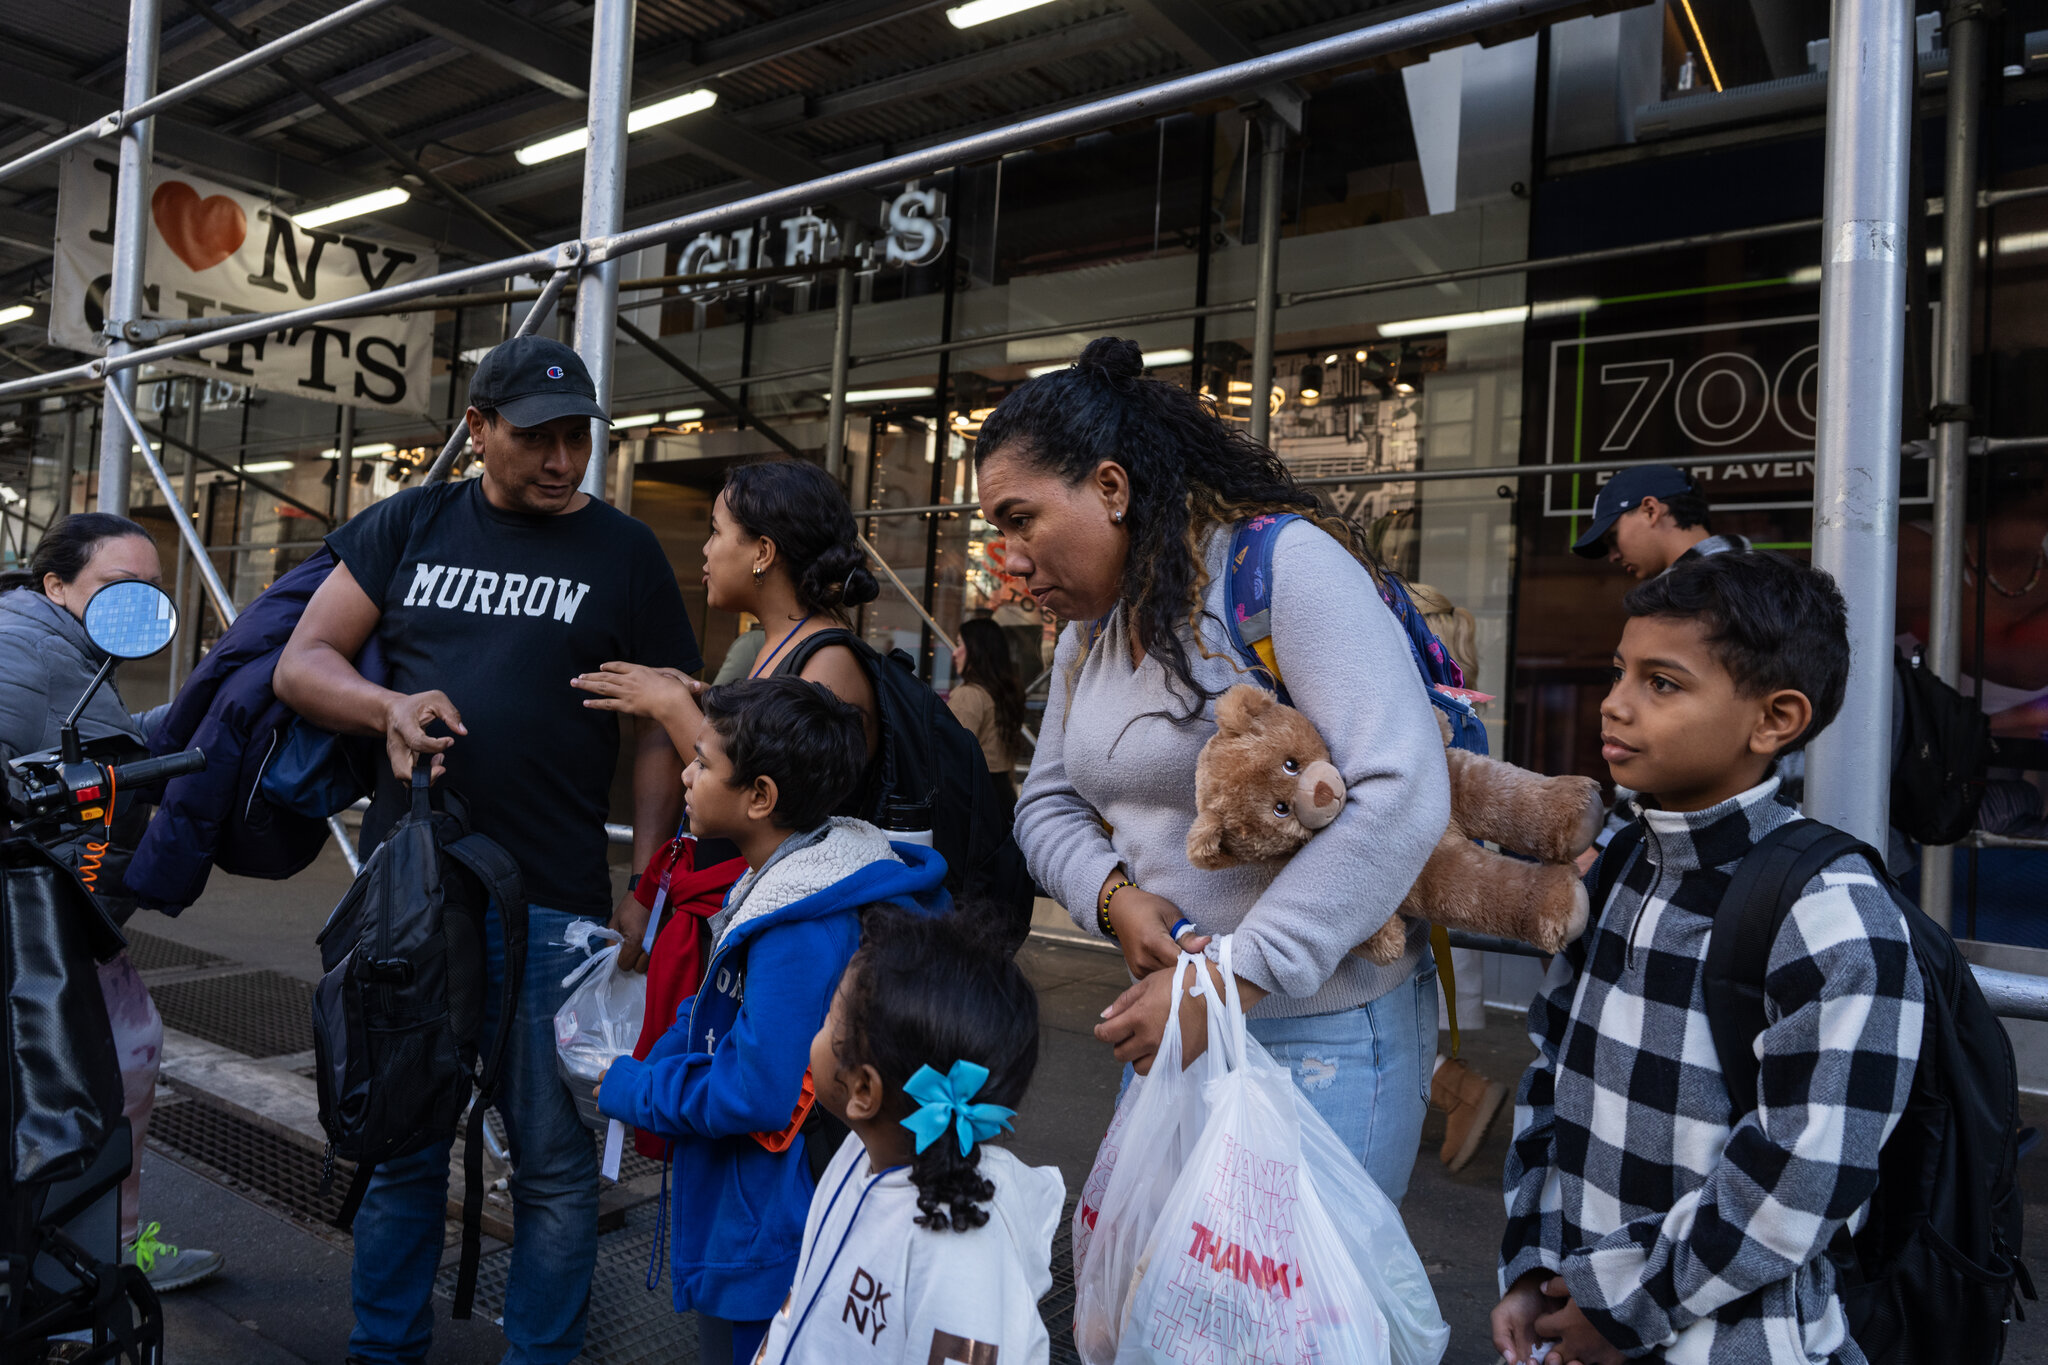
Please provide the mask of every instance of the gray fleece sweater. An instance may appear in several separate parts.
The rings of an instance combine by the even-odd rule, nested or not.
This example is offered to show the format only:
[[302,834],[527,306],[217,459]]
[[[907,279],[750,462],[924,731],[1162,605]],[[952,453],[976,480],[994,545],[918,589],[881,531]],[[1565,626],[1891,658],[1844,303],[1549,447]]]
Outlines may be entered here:
[[[1367,574],[1341,545],[1313,524],[1295,522],[1278,536],[1274,553],[1273,642],[1291,698],[1320,732],[1348,786],[1348,799],[1337,818],[1285,863],[1203,871],[1188,863],[1185,838],[1193,821],[1195,760],[1214,730],[1213,702],[1190,724],[1172,722],[1188,705],[1156,656],[1133,666],[1125,608],[1119,604],[1080,667],[1082,627],[1070,624],[1059,641],[1044,724],[1016,812],[1015,836],[1035,877],[1092,936],[1099,888],[1120,863],[1138,885],[1175,903],[1203,932],[1234,935],[1234,969],[1272,994],[1253,1012],[1255,1017],[1319,1015],[1362,1006],[1411,977],[1427,939],[1423,925],[1410,922],[1408,954],[1387,968],[1348,954],[1394,914],[1447,825],[1450,793],[1440,734],[1404,636]],[[1212,532],[1204,549],[1209,577],[1203,638],[1181,631],[1196,678],[1213,693],[1245,680],[1222,627],[1230,534]]]

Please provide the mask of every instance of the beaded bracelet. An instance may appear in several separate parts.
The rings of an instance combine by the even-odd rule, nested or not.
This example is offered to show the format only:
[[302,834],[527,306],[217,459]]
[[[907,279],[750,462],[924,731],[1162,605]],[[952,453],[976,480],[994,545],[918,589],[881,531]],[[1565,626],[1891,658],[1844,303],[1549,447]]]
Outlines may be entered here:
[[1109,916],[1109,909],[1114,897],[1120,890],[1135,887],[1135,883],[1127,879],[1117,882],[1106,891],[1098,905],[1098,927],[1104,936],[1113,941],[1118,940],[1118,936]]

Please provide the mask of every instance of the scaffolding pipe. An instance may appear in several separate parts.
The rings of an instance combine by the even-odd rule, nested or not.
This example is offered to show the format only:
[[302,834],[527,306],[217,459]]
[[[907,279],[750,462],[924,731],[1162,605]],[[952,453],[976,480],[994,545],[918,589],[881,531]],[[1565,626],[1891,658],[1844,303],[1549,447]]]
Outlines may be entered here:
[[[1977,257],[1975,212],[1944,214],[1935,405],[1936,456],[1931,479],[1934,507],[1927,659],[1935,674],[1953,687],[1959,681],[1971,365],[1972,271]],[[1949,62],[1946,102],[1944,203],[1963,204],[1973,200],[1978,173],[1979,126],[1988,22],[1979,5],[1958,5],[1945,25]],[[1928,844],[1921,853],[1920,907],[1944,929],[1951,924],[1953,892],[1953,847]]]
[[[129,122],[120,131],[110,282],[103,303],[109,360],[131,349],[118,329],[142,313],[153,144],[154,121],[145,118]],[[98,510],[126,516],[130,500],[130,446],[113,409],[117,400],[131,412],[136,389],[136,371],[123,369],[107,386],[101,432]],[[146,103],[155,91],[159,34],[159,0],[130,0],[123,106],[130,109]]]
[[1286,152],[1286,129],[1278,117],[1266,112],[1257,120],[1261,147],[1259,216],[1249,435],[1254,444],[1265,447],[1269,442],[1272,407],[1270,395],[1274,380],[1278,293],[1281,206]]
[[[842,254],[835,287],[834,347],[831,368],[831,382],[826,429],[825,470],[837,481],[845,482],[845,430],[852,321],[853,270],[850,255]],[[842,233],[842,253],[851,252],[850,231]]]
[[354,405],[341,405],[340,428],[337,440],[335,472],[335,497],[333,503],[333,524],[339,525],[349,520],[352,479],[353,449],[355,438],[356,411]]
[[67,402],[64,406],[53,521],[70,514],[75,470],[79,410],[76,405]]
[[902,598],[912,606],[939,642],[950,652],[956,647],[956,642],[937,621],[917,594],[911,591],[865,535],[857,532],[856,537],[859,544]]
[[[1505,465],[1471,468],[1377,470],[1348,474],[1297,478],[1294,482],[1301,487],[1331,487],[1368,484],[1558,477],[1589,473],[1611,472],[1665,461],[1654,457],[1565,463]],[[1745,464],[1815,460],[1813,451],[1694,456],[1679,463],[1686,469]],[[877,519],[904,516],[978,512],[978,503],[960,502],[853,511],[856,519]],[[1903,453],[1915,459],[1932,458],[1929,451],[1917,444]]]
[[[371,13],[389,6],[395,0],[359,0],[317,21],[291,29],[256,50],[229,61],[159,94],[137,101],[124,91],[124,106],[0,166],[0,183],[69,149],[121,133],[138,122],[177,105],[215,85],[235,77],[297,47],[348,26]],[[151,47],[156,45],[155,26],[151,25]]]
[[[593,15],[581,229],[582,240],[601,239],[617,232],[623,219],[628,102],[631,96],[636,0],[597,0]],[[592,376],[598,407],[609,414],[614,364],[620,260],[614,256],[585,259],[575,314],[575,346]],[[591,418],[591,448],[581,490],[599,501],[606,498],[610,424],[608,419]]]
[[192,556],[195,568],[210,596],[224,628],[233,624],[237,614],[230,597],[211,560],[194,524],[181,503],[145,430],[117,385],[106,386],[107,403],[118,422],[133,439],[160,493],[171,510],[181,537]]
[[[195,378],[186,380],[188,400],[185,428],[185,447],[181,475],[180,499],[170,509],[172,516],[191,520],[191,509],[195,501],[198,458],[192,452],[198,448],[203,396],[202,381]],[[187,565],[189,554],[182,536],[177,545],[173,600],[183,619],[190,619]],[[167,700],[174,701],[184,678],[187,651],[180,649],[172,652],[168,673],[169,683]]]
[[1846,590],[1851,666],[1840,712],[1810,747],[1805,812],[1877,846],[1887,839],[1890,766],[1900,435],[1906,305],[1906,216],[1915,47],[1912,0],[1835,0],[1828,91],[1812,562]]

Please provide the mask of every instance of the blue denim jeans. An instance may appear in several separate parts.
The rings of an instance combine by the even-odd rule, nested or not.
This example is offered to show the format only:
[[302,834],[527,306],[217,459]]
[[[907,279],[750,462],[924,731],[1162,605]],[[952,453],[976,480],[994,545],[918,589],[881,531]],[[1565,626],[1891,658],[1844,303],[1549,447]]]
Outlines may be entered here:
[[[595,1264],[599,1183],[595,1145],[557,1071],[552,1018],[567,994],[561,980],[583,955],[561,943],[564,929],[577,915],[530,906],[526,969],[496,1106],[504,1120],[515,1167],[509,1183],[515,1210],[515,1233],[503,1321],[507,1365],[560,1365],[578,1356],[584,1339],[589,1291]],[[415,1365],[426,1360],[433,1334],[432,1290],[443,1253],[452,1141],[378,1167],[355,1220],[352,1292],[356,1321],[348,1353],[368,1365]],[[503,962],[503,935],[496,911],[487,918],[490,986],[483,1038],[494,1037]]]
[[1290,1069],[1297,1085],[1393,1202],[1399,1205],[1405,1194],[1420,1145],[1437,1042],[1437,973],[1433,960],[1425,954],[1413,979],[1362,1007],[1328,1015],[1248,1020],[1248,1030],[1275,1058]]

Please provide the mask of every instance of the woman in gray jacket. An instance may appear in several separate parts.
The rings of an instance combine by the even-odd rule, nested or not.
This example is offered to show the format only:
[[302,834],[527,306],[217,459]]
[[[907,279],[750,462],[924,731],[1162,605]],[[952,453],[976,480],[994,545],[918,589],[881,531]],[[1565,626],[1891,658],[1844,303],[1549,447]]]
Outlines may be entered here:
[[[54,523],[37,544],[27,570],[0,575],[0,761],[58,747],[60,726],[107,658],[89,640],[81,620],[94,593],[113,582],[137,579],[161,585],[161,561],[153,538],[137,523],[112,514],[84,512]],[[100,980],[121,1061],[126,1114],[138,1154],[145,1135],[161,1059],[162,1021],[126,951],[100,967]],[[195,1284],[219,1270],[224,1258],[212,1251],[171,1246],[158,1239],[159,1224],[139,1224],[139,1160],[121,1189],[124,1258],[138,1264],[159,1292]],[[160,711],[128,713],[110,676],[80,718],[82,740],[129,739],[140,751]],[[124,857],[109,857],[94,875],[94,888],[118,919],[134,910],[117,881]],[[118,809],[111,842],[132,850],[147,812],[134,807]],[[82,847],[53,850],[76,867]]]
[[[1386,968],[1349,953],[1393,915],[1447,825],[1450,797],[1441,739],[1403,633],[1349,544],[1356,532],[1326,515],[1277,460],[1182,389],[1144,377],[1137,343],[1107,337],[1091,343],[1076,366],[1031,380],[1005,398],[981,429],[975,455],[982,513],[1004,536],[1007,568],[1068,625],[1059,642],[1044,725],[1016,810],[1016,838],[1037,881],[1062,902],[1083,930],[1116,940],[1136,981],[1095,1030],[1121,1060],[1146,1068],[1164,1030],[1177,951],[1172,929],[1186,918],[1180,941],[1199,948],[1228,933],[1253,1035],[1292,1070],[1297,1083],[1393,1200],[1403,1196],[1418,1148],[1436,1042],[1436,989],[1425,924],[1410,922],[1406,955]],[[1340,815],[1283,864],[1197,870],[1186,857],[1197,755],[1214,730],[1214,699],[1245,676],[1222,628],[1233,527],[1256,514],[1301,513],[1275,540],[1271,638],[1293,702],[1319,730],[1348,788]],[[1184,999],[1180,1017],[1190,1058],[1207,1042],[1200,999]]]

